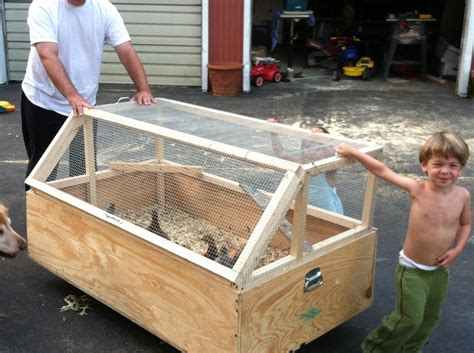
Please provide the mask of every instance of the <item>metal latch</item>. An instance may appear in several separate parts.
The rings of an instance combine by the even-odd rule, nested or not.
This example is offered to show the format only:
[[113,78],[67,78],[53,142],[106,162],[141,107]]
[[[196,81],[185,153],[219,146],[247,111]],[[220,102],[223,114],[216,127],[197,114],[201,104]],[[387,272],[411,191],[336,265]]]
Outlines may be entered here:
[[306,292],[311,291],[321,286],[324,282],[323,276],[319,267],[318,267],[311,270],[306,274],[305,278],[304,291]]

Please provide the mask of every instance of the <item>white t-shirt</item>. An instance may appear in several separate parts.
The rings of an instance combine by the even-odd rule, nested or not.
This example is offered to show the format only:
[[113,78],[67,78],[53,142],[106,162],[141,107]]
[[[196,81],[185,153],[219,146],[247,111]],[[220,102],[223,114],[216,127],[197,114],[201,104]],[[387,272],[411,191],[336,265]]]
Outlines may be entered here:
[[63,64],[70,79],[80,94],[91,103],[95,105],[103,53],[104,42],[114,47],[130,40],[129,36],[122,19],[114,5],[107,0],[88,0],[81,6],[73,6],[66,0],[33,0],[30,6],[27,20],[30,31],[30,41],[31,47],[25,76],[22,84],[22,88],[25,94],[32,103],[45,109],[52,110],[63,115],[69,115],[72,109],[67,100],[55,86],[49,78],[40,59],[36,49],[33,45],[40,42],[50,42],[57,43],[59,59]]

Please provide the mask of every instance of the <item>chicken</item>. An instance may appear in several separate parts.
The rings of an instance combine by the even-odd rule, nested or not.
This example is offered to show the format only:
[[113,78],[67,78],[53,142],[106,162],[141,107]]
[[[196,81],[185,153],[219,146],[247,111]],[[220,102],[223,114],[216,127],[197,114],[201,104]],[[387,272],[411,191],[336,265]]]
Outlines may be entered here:
[[156,234],[168,240],[170,240],[169,236],[162,230],[158,219],[158,215],[156,210],[154,209],[152,212],[152,219],[150,224],[147,229],[147,230]]
[[204,256],[212,260],[216,260],[216,259],[218,255],[218,251],[214,238],[210,235],[205,235],[202,239],[202,241],[206,242],[208,245],[208,247],[206,253],[205,252]]
[[105,212],[110,214],[115,215],[116,209],[116,207],[114,203],[110,202],[109,204],[108,202],[107,208],[106,206]]
[[241,253],[241,250],[237,251],[233,257],[231,259],[229,256],[229,251],[227,245],[226,246],[225,244],[220,247],[219,252],[218,259],[217,257],[217,262],[227,267],[232,268],[235,264]]

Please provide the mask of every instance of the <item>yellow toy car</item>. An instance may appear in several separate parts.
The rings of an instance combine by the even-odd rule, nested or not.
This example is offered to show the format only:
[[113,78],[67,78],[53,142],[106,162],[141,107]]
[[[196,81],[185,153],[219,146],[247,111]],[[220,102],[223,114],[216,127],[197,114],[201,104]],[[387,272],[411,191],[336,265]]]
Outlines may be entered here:
[[8,112],[12,112],[16,110],[16,107],[12,104],[6,101],[0,101],[0,113]]
[[344,75],[351,77],[357,77],[362,76],[362,80],[366,80],[373,76],[374,72],[374,61],[369,57],[361,57],[357,62],[355,66],[343,66],[343,71]]

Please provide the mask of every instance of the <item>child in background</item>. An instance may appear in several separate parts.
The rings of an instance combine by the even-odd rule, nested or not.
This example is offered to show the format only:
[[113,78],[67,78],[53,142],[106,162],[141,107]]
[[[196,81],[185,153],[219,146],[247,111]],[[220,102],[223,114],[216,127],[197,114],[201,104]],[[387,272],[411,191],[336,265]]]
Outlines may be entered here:
[[[336,191],[335,182],[335,171],[331,171],[324,173],[320,173],[311,177],[308,195],[308,203],[314,206],[336,213],[343,214],[343,205]],[[308,163],[320,160],[334,155],[334,150],[332,146],[322,145],[306,140],[302,141],[300,150],[297,156],[286,153],[285,152],[277,134],[271,132],[272,144],[272,148],[277,156],[299,163]],[[322,127],[314,126],[309,130],[313,133],[329,133],[328,130]],[[266,122],[273,123],[278,122],[276,118],[270,117]]]
[[471,230],[471,198],[468,190],[455,184],[469,158],[469,148],[461,137],[454,133],[440,132],[431,136],[420,149],[419,158],[422,171],[426,173],[427,179],[422,182],[397,174],[379,161],[345,144],[337,146],[336,151],[339,155],[357,159],[372,173],[382,179],[400,187],[410,193],[411,203],[407,233],[403,248],[400,252],[396,275],[397,287],[397,298],[395,310],[383,319],[379,327],[370,333],[362,344],[362,352],[367,353],[421,353],[421,349],[427,342],[440,317],[441,310],[447,293],[449,274],[448,269],[458,257],[468,242]]

